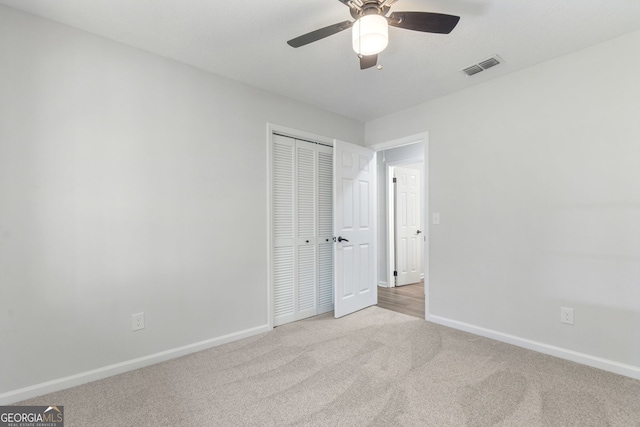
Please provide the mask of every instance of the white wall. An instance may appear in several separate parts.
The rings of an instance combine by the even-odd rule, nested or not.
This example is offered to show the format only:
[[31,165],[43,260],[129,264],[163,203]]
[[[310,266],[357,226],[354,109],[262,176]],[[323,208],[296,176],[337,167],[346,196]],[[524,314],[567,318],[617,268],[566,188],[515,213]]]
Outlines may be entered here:
[[[9,402],[16,390],[230,334],[258,331],[267,326],[267,122],[363,144],[363,124],[255,89],[151,54],[0,6],[0,397]],[[146,312],[146,330],[131,333],[131,313]]]
[[[571,350],[590,363],[640,377],[640,88],[637,71],[640,67],[640,31],[610,41],[365,124],[366,146],[425,131],[429,132],[430,211],[441,213],[441,225],[430,225],[430,310],[434,320],[509,340],[569,355]],[[559,323],[560,306],[575,308],[575,326]]]

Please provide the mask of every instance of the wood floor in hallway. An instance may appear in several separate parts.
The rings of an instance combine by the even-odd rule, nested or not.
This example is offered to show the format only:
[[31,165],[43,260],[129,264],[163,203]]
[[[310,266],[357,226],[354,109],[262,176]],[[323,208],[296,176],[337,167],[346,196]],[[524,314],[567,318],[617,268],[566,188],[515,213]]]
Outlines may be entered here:
[[423,319],[425,318],[425,304],[424,283],[422,280],[420,283],[390,288],[382,287],[378,287],[378,306],[387,309]]

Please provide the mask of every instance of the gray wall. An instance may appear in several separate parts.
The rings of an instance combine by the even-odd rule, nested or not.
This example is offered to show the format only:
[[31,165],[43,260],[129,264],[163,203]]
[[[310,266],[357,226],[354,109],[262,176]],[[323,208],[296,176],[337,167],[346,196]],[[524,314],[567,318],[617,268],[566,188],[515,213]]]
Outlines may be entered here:
[[[618,365],[640,377],[640,89],[637,72],[640,66],[640,32],[636,32],[365,124],[366,146],[422,132],[429,131],[430,212],[440,212],[441,225],[430,225],[430,315],[451,324],[516,337],[520,343],[533,342],[589,355],[593,361],[605,358],[610,367]],[[575,308],[575,326],[560,324],[560,306]]]
[[[361,123],[304,105],[111,41],[0,6],[0,394],[20,388],[267,325],[267,122],[356,143],[363,144],[364,127]],[[131,313],[146,312],[146,330],[131,333]]]

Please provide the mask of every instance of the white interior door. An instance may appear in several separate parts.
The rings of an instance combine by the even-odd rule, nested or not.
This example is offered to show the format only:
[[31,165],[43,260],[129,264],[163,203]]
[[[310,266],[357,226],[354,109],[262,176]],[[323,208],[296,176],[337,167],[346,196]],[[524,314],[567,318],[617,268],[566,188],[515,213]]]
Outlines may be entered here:
[[332,240],[333,234],[333,148],[328,146],[318,145],[318,152],[318,262],[318,314],[334,311],[334,270],[333,266],[334,258],[334,244]]
[[337,141],[334,145],[334,201],[335,262],[334,295],[335,301],[334,312],[336,318],[352,313],[377,303],[376,262],[376,237],[375,233],[376,223],[376,173],[375,152],[367,148],[343,142]]
[[334,310],[333,262],[334,258],[333,225],[333,148],[318,144],[279,135],[273,135],[271,148],[272,156],[271,162],[272,250],[273,322],[276,326]]
[[420,226],[421,194],[420,171],[416,169],[396,167],[394,173],[396,188],[395,194],[396,198],[396,234],[396,267],[397,275],[396,286],[400,286],[419,282],[421,273],[422,245],[423,236]]
[[317,219],[317,144],[296,140],[296,183],[295,187],[296,191],[295,222],[297,226],[296,235],[296,267],[297,279],[295,291],[296,299],[296,318],[301,319],[317,314]]
[[272,146],[272,229],[272,267],[274,325],[279,325],[296,320],[296,254],[295,199],[296,195],[295,186],[295,139],[274,135]]

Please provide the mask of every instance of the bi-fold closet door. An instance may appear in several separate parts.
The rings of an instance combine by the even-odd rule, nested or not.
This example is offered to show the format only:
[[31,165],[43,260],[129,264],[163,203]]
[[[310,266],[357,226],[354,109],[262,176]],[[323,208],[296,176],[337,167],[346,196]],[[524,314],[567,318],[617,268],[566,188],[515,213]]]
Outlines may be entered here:
[[333,310],[333,149],[323,145],[273,134],[272,139],[272,263],[274,300],[274,326],[305,318]]

